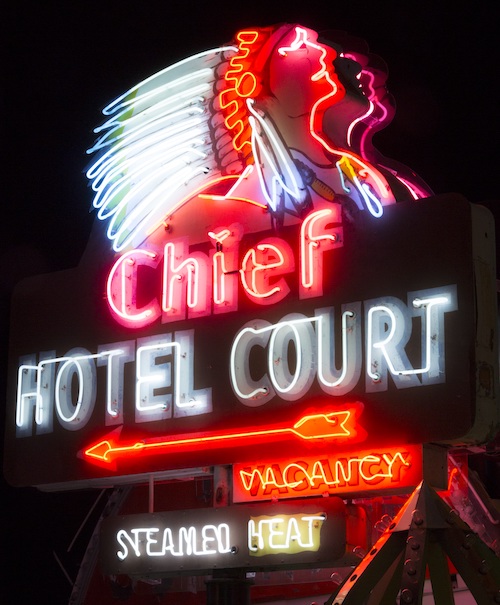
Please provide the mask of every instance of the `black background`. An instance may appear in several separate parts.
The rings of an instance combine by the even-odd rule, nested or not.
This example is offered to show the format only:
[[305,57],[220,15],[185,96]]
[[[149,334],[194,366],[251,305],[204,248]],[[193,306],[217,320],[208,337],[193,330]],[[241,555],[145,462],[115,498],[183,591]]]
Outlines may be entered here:
[[[25,276],[75,266],[84,249],[94,217],[90,212],[91,196],[84,173],[88,159],[84,151],[93,143],[92,129],[101,122],[100,110],[113,98],[152,73],[181,58],[230,40],[237,29],[247,26],[296,21],[319,31],[340,29],[368,40],[371,51],[383,57],[389,66],[388,87],[396,99],[398,109],[392,124],[375,138],[375,145],[386,155],[411,166],[437,193],[460,192],[472,202],[484,202],[497,216],[498,116],[498,6],[489,0],[454,4],[419,1],[344,2],[307,0],[282,2],[154,1],[23,2],[19,0],[3,7],[1,16],[2,66],[2,175],[0,193],[3,210],[0,226],[0,306],[2,351],[0,385],[4,393],[10,293],[15,282]],[[53,556],[54,551],[74,579],[85,536],[81,536],[69,554],[66,550],[97,493],[42,494],[32,489],[13,489],[2,482],[0,495],[1,523],[0,601],[6,604],[67,603],[71,587]]]

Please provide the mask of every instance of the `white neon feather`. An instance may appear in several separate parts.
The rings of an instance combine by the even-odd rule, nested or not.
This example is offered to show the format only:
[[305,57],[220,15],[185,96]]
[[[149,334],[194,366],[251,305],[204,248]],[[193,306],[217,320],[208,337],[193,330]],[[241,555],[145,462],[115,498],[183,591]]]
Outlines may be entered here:
[[[102,113],[109,118],[93,131],[100,136],[87,153],[100,153],[87,172],[94,193],[93,204],[99,219],[108,221],[107,234],[116,252],[142,243],[154,229],[206,182],[208,174],[211,181],[224,174],[241,174],[245,168],[233,146],[231,135],[213,107],[217,90],[217,68],[239,49],[227,46],[194,55],[157,73],[130,89],[107,106]],[[253,100],[248,98],[249,122],[252,130],[251,143],[261,191],[271,213],[281,215],[285,212],[298,213],[307,200],[307,188],[286,145],[264,114],[253,107]]]
[[246,104],[251,114],[249,119],[252,130],[252,148],[256,163],[257,171],[262,192],[269,206],[273,212],[282,212],[286,209],[291,212],[305,202],[307,195],[307,189],[290,152],[271,123],[267,122],[264,115],[255,110],[253,101],[249,99]]
[[130,245],[137,246],[145,240],[148,233],[177,207],[190,193],[200,186],[208,173],[215,177],[219,172],[215,160],[209,122],[210,118],[209,107],[215,96],[216,68],[224,59],[223,52],[238,52],[232,45],[200,53],[166,68],[135,86],[107,106],[102,113],[110,118],[95,130],[100,136],[87,153],[101,152],[99,157],[86,172],[95,193],[93,201],[99,219],[109,221],[107,233],[115,251],[120,251]]

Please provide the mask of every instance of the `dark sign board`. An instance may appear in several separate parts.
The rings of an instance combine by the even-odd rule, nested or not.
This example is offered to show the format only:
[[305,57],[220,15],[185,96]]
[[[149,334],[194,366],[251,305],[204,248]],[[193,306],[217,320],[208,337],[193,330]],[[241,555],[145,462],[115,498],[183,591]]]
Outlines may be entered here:
[[[102,289],[102,269],[84,261],[76,270],[31,279],[19,285],[14,301],[11,339],[5,463],[6,475],[15,485],[87,484],[104,478],[253,460],[256,446],[261,456],[295,456],[340,446],[344,448],[403,442],[457,441],[482,438],[495,417],[492,355],[496,313],[487,300],[489,280],[478,281],[473,240],[478,235],[493,238],[489,223],[476,230],[476,209],[460,198],[450,197],[388,206],[382,222],[363,216],[343,223],[343,246],[325,253],[323,291],[320,297],[300,300],[295,275],[286,276],[291,288],[285,301],[275,306],[255,305],[240,292],[238,311],[153,325],[136,333],[111,321]],[[299,225],[282,229],[281,241],[296,249],[300,239]],[[241,255],[256,242],[254,233],[241,239]],[[488,277],[490,268],[482,261],[479,276]]]
[[125,574],[130,576],[153,577],[184,574],[190,575],[212,573],[214,569],[243,568],[250,570],[330,566],[345,554],[346,534],[345,508],[342,500],[334,497],[263,505],[242,505],[220,508],[151,513],[107,518],[101,530],[101,566],[104,574]]

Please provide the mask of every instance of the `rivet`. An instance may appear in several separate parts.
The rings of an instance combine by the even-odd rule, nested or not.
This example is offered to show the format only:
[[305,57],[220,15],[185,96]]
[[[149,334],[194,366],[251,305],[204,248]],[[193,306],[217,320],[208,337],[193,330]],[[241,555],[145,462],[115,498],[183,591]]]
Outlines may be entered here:
[[464,549],[468,550],[471,548],[471,544],[473,537],[471,534],[467,534],[464,539],[463,546]]
[[409,604],[413,602],[414,599],[412,591],[409,589],[404,589],[401,594],[401,600],[405,603]]
[[413,519],[414,523],[418,526],[422,525],[424,521],[422,514],[421,515],[420,511],[416,510],[413,514]]
[[416,574],[416,567],[414,562],[410,559],[409,559],[405,561],[405,569],[407,574],[411,576],[417,575]]

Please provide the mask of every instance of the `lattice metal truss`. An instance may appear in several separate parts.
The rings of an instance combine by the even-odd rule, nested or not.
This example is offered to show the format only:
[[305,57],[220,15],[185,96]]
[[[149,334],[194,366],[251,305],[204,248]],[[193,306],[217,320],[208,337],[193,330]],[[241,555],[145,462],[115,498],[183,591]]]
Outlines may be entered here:
[[84,602],[90,581],[96,565],[99,549],[99,534],[102,522],[106,517],[117,514],[130,492],[130,486],[122,486],[114,488],[111,493],[98,521],[96,525],[78,572],[69,601],[69,605],[80,605]]
[[455,605],[448,559],[462,577],[478,605],[500,604],[500,560],[440,497],[430,486],[422,482],[405,504],[390,526],[360,563],[324,605],[417,605],[422,603],[424,584],[428,569],[435,603],[442,605]]

